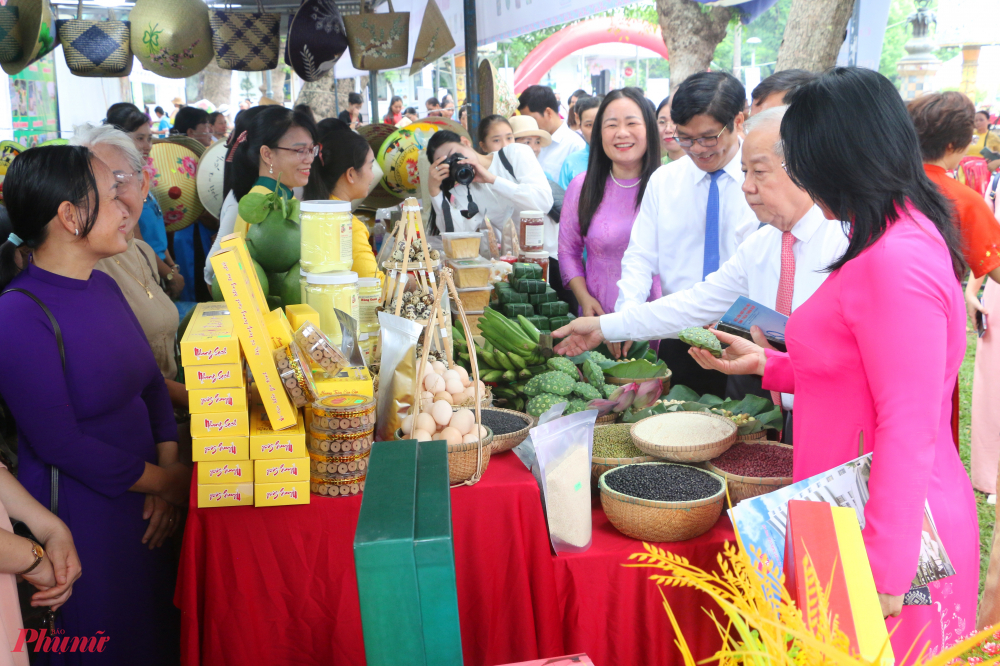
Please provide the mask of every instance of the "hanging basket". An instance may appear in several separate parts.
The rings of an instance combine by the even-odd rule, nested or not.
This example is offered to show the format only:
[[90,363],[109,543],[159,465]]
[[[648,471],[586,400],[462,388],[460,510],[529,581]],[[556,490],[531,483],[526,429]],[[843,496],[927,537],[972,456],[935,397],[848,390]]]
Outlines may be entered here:
[[360,14],[343,16],[353,65],[358,70],[382,70],[398,68],[407,64],[408,60],[410,12],[395,12],[391,0],[389,0],[389,13],[374,13],[365,11],[365,0],[360,2]]
[[265,13],[260,0],[257,1],[258,13],[237,12],[228,10],[210,10],[209,16],[212,33],[212,39],[216,62],[220,69],[242,71],[264,71],[276,69],[280,47],[280,32],[281,14]]
[[80,0],[76,19],[63,20],[57,21],[57,32],[59,41],[63,48],[67,66],[74,75],[85,77],[121,77],[130,75],[133,61],[130,38],[130,25],[129,21],[107,20],[82,20],[83,4]]

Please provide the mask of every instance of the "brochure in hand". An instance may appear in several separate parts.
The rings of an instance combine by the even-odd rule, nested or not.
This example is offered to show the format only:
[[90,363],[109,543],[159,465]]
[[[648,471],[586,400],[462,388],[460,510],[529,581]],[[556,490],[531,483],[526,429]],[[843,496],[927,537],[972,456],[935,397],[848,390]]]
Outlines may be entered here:
[[[855,509],[861,529],[865,527],[864,506],[869,499],[868,486],[872,455],[868,454],[833,469],[770,493],[740,501],[730,512],[734,524],[740,532],[744,545],[759,550],[762,558],[776,566],[778,571],[783,570],[785,542],[789,500],[823,501],[835,506],[849,507]],[[923,535],[916,574],[910,589],[904,599],[904,605],[930,605],[931,601],[928,584],[954,574],[955,570],[938,535],[929,506],[925,503]]]
[[718,323],[717,329],[752,341],[750,330],[752,326],[758,326],[763,332],[769,343],[776,349],[783,352],[787,351],[785,343],[785,327],[789,318],[741,295],[729,309]]

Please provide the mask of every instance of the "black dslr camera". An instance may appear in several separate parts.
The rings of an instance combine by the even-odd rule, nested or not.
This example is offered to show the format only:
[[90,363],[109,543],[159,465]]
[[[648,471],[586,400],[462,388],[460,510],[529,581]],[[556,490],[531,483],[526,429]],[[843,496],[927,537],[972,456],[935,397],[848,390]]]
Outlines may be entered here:
[[441,183],[441,189],[448,191],[452,190],[456,184],[468,185],[472,183],[476,175],[475,169],[471,165],[460,162],[466,158],[460,153],[453,153],[441,163],[449,165],[449,176]]

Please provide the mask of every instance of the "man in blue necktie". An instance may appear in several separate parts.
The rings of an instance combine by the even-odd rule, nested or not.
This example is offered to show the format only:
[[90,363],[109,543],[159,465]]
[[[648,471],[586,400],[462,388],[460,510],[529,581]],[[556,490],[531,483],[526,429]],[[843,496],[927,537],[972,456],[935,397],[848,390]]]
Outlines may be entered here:
[[[741,134],[746,93],[741,83],[731,75],[718,72],[702,72],[691,76],[678,87],[672,98],[671,117],[676,126],[675,139],[688,155],[659,168],[650,179],[624,256],[616,312],[646,303],[654,276],[658,275],[664,296],[690,288],[715,271],[733,255],[740,243],[758,228],[759,221],[741,191],[744,178],[741,168]],[[672,384],[683,384],[700,393],[725,394],[727,378],[719,373],[702,369],[687,354],[688,346],[676,339],[667,339],[660,342],[660,356],[672,371]]]

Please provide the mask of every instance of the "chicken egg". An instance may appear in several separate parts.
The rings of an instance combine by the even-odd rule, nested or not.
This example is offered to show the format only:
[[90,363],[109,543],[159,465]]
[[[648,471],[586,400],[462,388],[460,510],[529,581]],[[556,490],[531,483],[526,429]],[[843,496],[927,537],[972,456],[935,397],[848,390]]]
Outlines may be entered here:
[[446,401],[450,405],[454,405],[454,399],[451,393],[447,392],[446,390],[442,390],[442,391],[435,394],[434,398],[435,402],[440,401]]
[[456,429],[452,427],[446,427],[441,433],[441,438],[445,440],[450,445],[454,445],[461,444],[463,440],[462,434]]
[[403,419],[401,427],[403,434],[409,436],[413,431],[414,421],[414,417],[412,414],[407,416]]
[[451,404],[443,400],[438,400],[432,405],[431,415],[436,423],[441,426],[447,426],[450,422],[453,413]]
[[463,392],[465,388],[460,379],[459,380],[457,377],[447,380],[445,390],[450,393],[454,395]]
[[433,371],[439,375],[443,375],[448,368],[442,363],[438,361],[434,361],[432,364]]
[[478,437],[474,434],[468,434],[463,436],[463,443],[478,443]]
[[414,425],[414,430],[422,430],[428,433],[433,433],[436,429],[436,423],[433,417],[429,414],[425,412],[422,412],[417,415]]
[[426,431],[421,429],[416,429],[413,433],[412,437],[418,441],[422,442],[431,441],[431,437],[430,433]]
[[423,385],[425,390],[435,394],[446,389],[446,382],[439,374],[433,373],[426,376],[424,379]]
[[463,436],[473,432],[475,424],[475,416],[472,411],[465,409],[461,409],[453,414],[450,425],[459,431]]
[[456,366],[455,370],[458,374],[460,379],[463,383],[463,385],[467,387],[471,384],[469,375],[465,368],[460,366]]
[[460,380],[460,376],[458,372],[454,369],[450,369],[445,371],[442,375],[446,382],[450,381],[454,379]]

